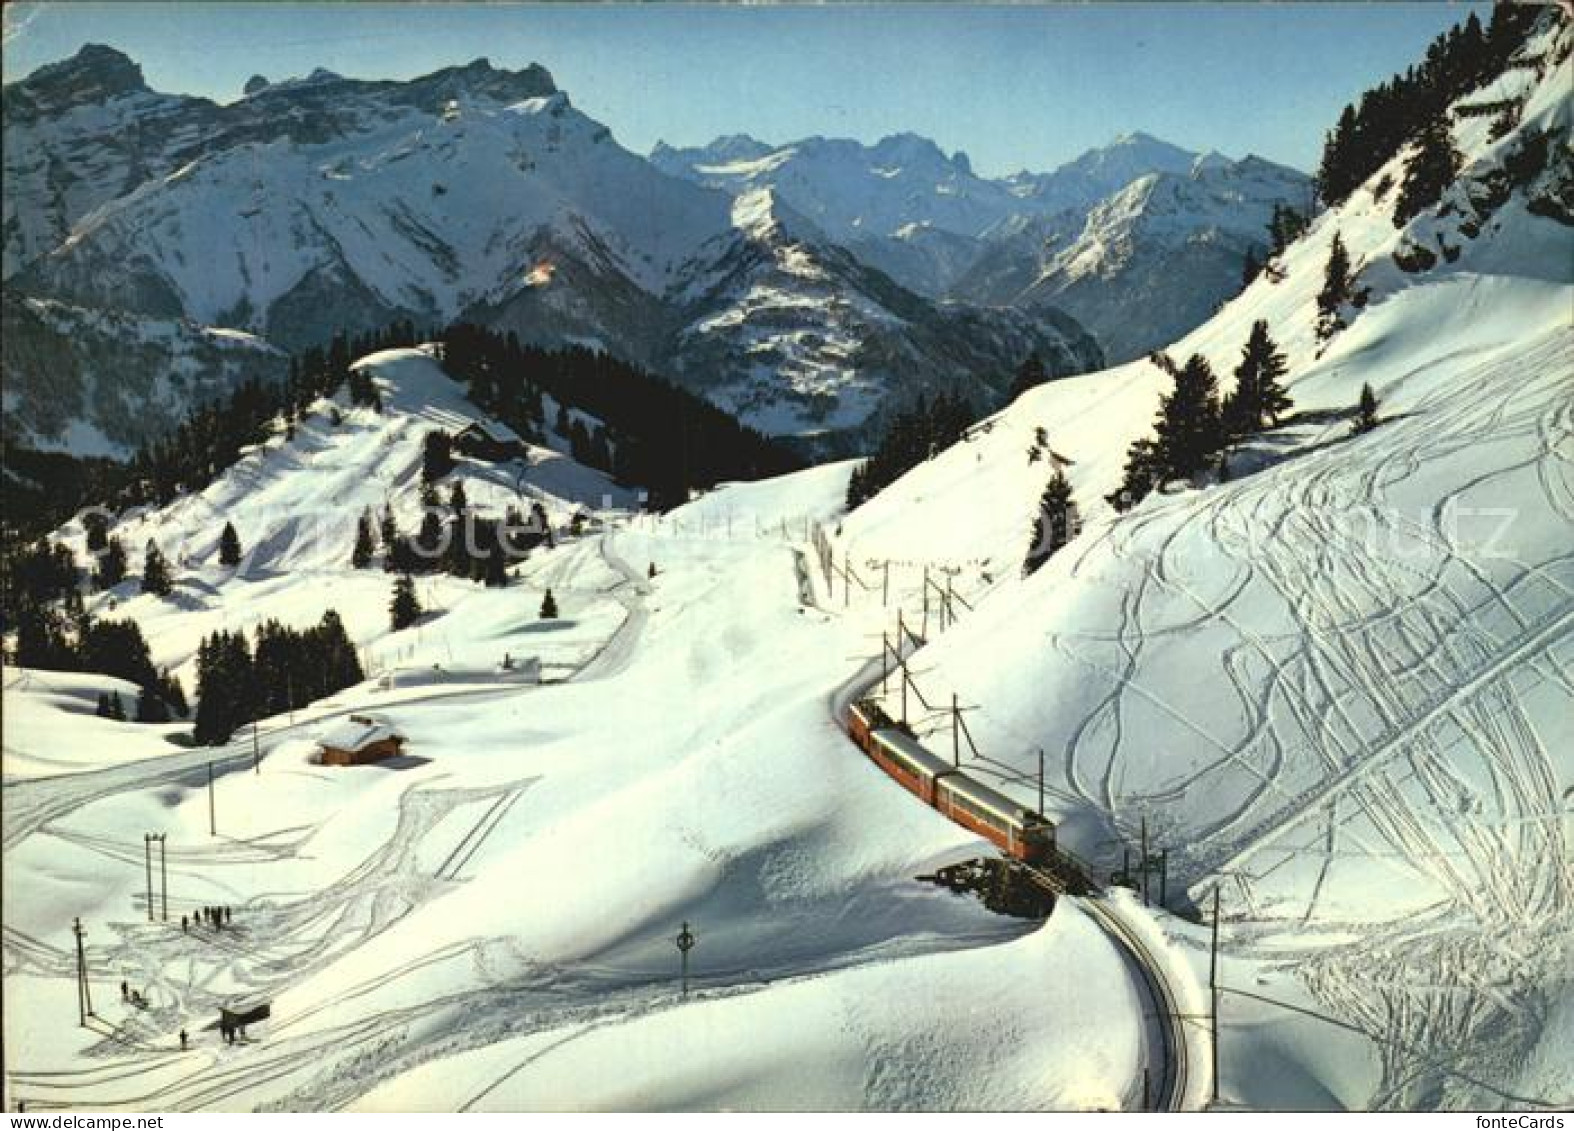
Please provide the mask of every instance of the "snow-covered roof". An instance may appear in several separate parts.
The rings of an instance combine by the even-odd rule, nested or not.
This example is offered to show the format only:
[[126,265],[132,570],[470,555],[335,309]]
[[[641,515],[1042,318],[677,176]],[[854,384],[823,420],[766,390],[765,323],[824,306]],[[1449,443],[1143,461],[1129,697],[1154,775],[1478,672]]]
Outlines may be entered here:
[[359,751],[375,743],[391,738],[400,739],[399,735],[384,722],[369,716],[354,715],[349,717],[323,733],[319,739],[321,746],[350,751]]

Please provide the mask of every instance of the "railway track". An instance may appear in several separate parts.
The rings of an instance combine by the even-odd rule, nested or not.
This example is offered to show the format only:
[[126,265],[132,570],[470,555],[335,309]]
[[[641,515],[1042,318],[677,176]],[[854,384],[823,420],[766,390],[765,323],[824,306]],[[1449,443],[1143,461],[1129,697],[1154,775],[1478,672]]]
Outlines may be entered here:
[[[1066,856],[1069,872],[1044,870],[1021,861],[1014,862],[1036,882],[1058,898],[1076,897],[1137,972],[1150,1003],[1160,1052],[1157,1086],[1145,1079],[1144,1102],[1146,1110],[1184,1111],[1188,1076],[1188,1048],[1180,1006],[1161,965],[1139,933],[1121,918],[1120,912],[1103,895],[1084,866]],[[834,723],[850,740],[845,712],[878,682],[870,677],[874,667],[873,661],[832,695],[829,704]],[[1081,891],[1073,890],[1067,879],[1085,879],[1087,887]],[[853,742],[862,757],[865,752]]]
[[[1091,915],[1105,933],[1125,955],[1141,979],[1151,1006],[1161,1051],[1158,1078],[1151,1095],[1144,1095],[1145,1111],[1185,1111],[1186,1084],[1188,1077],[1188,1045],[1179,1003],[1166,978],[1163,967],[1139,933],[1123,920],[1119,911],[1102,893],[1079,898],[1079,905]],[[1065,897],[1064,887],[1053,877],[1030,865],[1022,864],[1021,868],[1039,884],[1059,897]]]

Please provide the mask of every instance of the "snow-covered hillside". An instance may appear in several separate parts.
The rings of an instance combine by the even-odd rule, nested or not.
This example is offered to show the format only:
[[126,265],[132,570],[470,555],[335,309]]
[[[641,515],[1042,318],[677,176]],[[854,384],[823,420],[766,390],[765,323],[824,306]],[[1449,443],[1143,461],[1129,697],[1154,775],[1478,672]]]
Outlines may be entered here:
[[[1570,187],[1570,30],[1541,34],[1502,80],[1524,102],[1518,127],[1494,141],[1488,117],[1454,115],[1452,134],[1466,164],[1438,206],[1396,231],[1391,217],[1408,150],[1309,231],[1284,257],[1282,281],[1266,275],[1169,352],[1208,357],[1226,388],[1252,322],[1263,318],[1287,355],[1294,416],[1235,454],[1229,483],[1169,487],[1118,518],[1102,500],[1118,485],[1127,443],[1147,433],[1169,378],[1146,362],[1040,387],[846,518],[835,548],[868,576],[890,560],[915,613],[918,562],[943,575],[977,606],[910,661],[930,702],[959,694],[989,773],[1030,803],[1038,749],[1048,753],[1050,807],[1072,849],[1109,868],[1147,822],[1182,907],[1222,894],[1230,985],[1328,1015],[1369,1037],[1339,1049],[1336,1029],[1226,993],[1223,1061],[1227,1102],[1401,1107],[1568,1103],[1567,1060],[1574,863],[1568,805],[1574,786],[1574,557],[1574,399],[1574,229],[1562,207]],[[1019,577],[1032,517],[1051,464],[1027,458],[1039,427],[1066,469],[1086,523],[1083,533],[1030,579]],[[1347,245],[1371,298],[1326,345],[1315,339],[1316,299],[1335,232]],[[1354,437],[1348,419],[1363,383],[1377,392],[1383,424]],[[1261,1065],[1270,1046],[1302,1080],[1289,1101]],[[919,722],[948,751],[951,725],[943,713]],[[1202,969],[1204,935],[1176,928]],[[1431,249],[1431,266],[1416,269],[1415,246]]]
[[[1178,1105],[1275,1109],[1569,1109],[1574,1025],[1574,396],[1574,26],[1551,11],[1512,65],[1449,118],[1464,167],[1438,202],[1396,228],[1395,198],[1412,155],[1403,150],[1169,354],[1207,357],[1224,384],[1259,320],[1288,358],[1289,417],[1230,452],[1227,477],[1168,482],[1124,514],[1104,503],[1172,378],[1142,361],[1035,387],[847,514],[848,462],[716,490],[659,518],[552,444],[500,462],[463,457],[443,479],[486,516],[540,502],[558,533],[493,588],[443,575],[419,578],[420,621],[389,629],[390,574],[350,564],[356,519],[387,507],[407,533],[417,520],[425,432],[489,422],[421,348],[363,358],[383,409],[322,399],[196,493],[115,522],[136,566],[150,539],[173,559],[174,592],[158,599],[129,582],[86,599],[89,613],[136,618],[154,656],[193,689],[193,654],[205,634],[340,612],[368,678],[211,748],[190,747],[189,726],[100,719],[95,702],[132,686],[95,674],[6,667],[3,690],[4,1107],[53,1110],[1140,1109],[1172,1077]],[[644,318],[658,274],[667,334],[749,371],[712,391],[799,433],[822,422],[797,410],[835,384],[837,357],[875,342],[907,372],[917,350],[1020,350],[1022,322],[923,300],[869,268],[770,185],[729,197],[670,181],[726,208],[719,232],[688,259],[639,261],[577,222],[553,231],[587,256],[532,259],[522,292],[489,308],[499,324],[598,326],[579,282],[616,270],[619,317]],[[879,693],[935,753],[1055,820],[1057,841],[1103,883],[1150,839],[1158,910],[1131,893],[1057,900],[1047,920],[1008,918],[920,877],[997,851],[894,783],[841,731],[841,711],[878,684],[899,624],[905,673]],[[465,102],[463,74],[419,89],[432,133],[536,130],[557,96]],[[1030,522],[1052,468],[1068,475],[1084,524],[1071,543],[1024,579]],[[317,743],[350,715],[372,714],[407,740],[399,755],[367,766],[322,765]],[[1186,197],[1169,169],[1102,210],[1087,255]],[[1363,297],[1320,339],[1318,301],[1335,234],[1348,249]],[[167,835],[169,920],[148,896],[147,834]],[[1209,1047],[1209,910],[1220,905],[1219,1047]],[[233,1044],[216,1032],[218,1010],[267,1003],[272,1013]],[[248,99],[318,97],[345,79],[255,85]],[[77,919],[96,1016],[75,1024]],[[79,223],[81,256],[122,211],[109,204]],[[1376,427],[1354,435],[1352,411],[1365,384],[1380,400]],[[1486,99],[1518,104],[1512,123],[1458,111]],[[222,932],[179,919],[212,904],[234,911]],[[226,521],[247,551],[238,567],[216,560]],[[182,193],[180,179],[121,202],[130,211]],[[1117,943],[1108,915],[1146,942],[1143,964]],[[748,163],[768,155],[736,137],[717,158]],[[1212,159],[1186,166],[1190,181],[1224,172]],[[85,556],[80,520],[57,535]]]
[[[451,609],[432,629],[389,635],[387,608],[391,578],[379,568],[349,569],[350,553],[362,513],[391,511],[401,532],[414,533],[420,524],[422,447],[426,433],[437,428],[454,435],[475,421],[504,439],[514,434],[472,406],[459,386],[422,350],[390,350],[359,362],[374,372],[384,411],[351,407],[345,398],[320,401],[290,437],[281,430],[204,489],[157,511],[126,513],[109,528],[131,554],[131,579],[89,601],[89,612],[135,618],[154,643],[154,659],[193,686],[195,650],[202,636],[219,626],[247,630],[272,617],[288,624],[312,624],[326,607],[336,607],[374,670],[437,664],[489,671],[511,647],[515,655],[546,646],[548,667],[571,665],[577,653],[556,657],[552,639],[515,608],[518,600],[440,575],[421,581],[422,604]],[[499,463],[463,458],[441,485],[445,501],[453,483],[463,483],[469,506],[481,517],[501,518],[510,506],[525,515],[540,502],[556,530],[565,531],[575,513],[635,508],[637,494],[550,447],[525,444],[525,459]],[[168,601],[138,592],[142,551],[151,540],[176,565],[175,594]],[[225,521],[234,524],[246,555],[238,568],[218,564],[218,542]],[[86,554],[79,522],[66,528],[68,542]]]
[[[184,750],[163,740],[185,727],[110,722],[88,711],[104,679],[8,669],[5,690],[6,1105],[150,1109],[643,1107],[1102,1108],[1139,1106],[1152,1050],[1137,979],[1101,928],[1069,901],[1044,925],[999,916],[915,876],[983,851],[978,839],[916,805],[846,744],[829,708],[863,666],[864,625],[806,605],[801,523],[835,511],[846,467],[723,489],[658,523],[642,519],[534,552],[502,590],[448,579],[420,583],[429,616],[398,634],[386,631],[387,574],[348,567],[349,525],[362,507],[390,503],[402,517],[415,496],[421,432],[475,417],[455,387],[417,350],[368,358],[386,410],[317,407],[292,440],[279,435],[201,494],[115,529],[130,542],[154,535],[181,564],[168,601],[117,590],[93,608],[137,617],[159,663],[181,664],[202,634],[275,616],[296,625],[338,608],[373,678],[258,729],[261,769],[253,773],[249,730],[225,750]],[[311,760],[315,737],[348,714],[374,712],[409,739],[402,758],[378,766],[326,767]],[[555,512],[602,489],[601,478],[536,449],[520,489]],[[140,835],[150,828],[168,833],[171,921],[145,921]],[[70,941],[61,928],[82,917],[96,1010],[115,1035],[70,1023]],[[206,1027],[222,1003],[269,999],[273,1015],[232,1046]],[[516,498],[511,476],[461,460],[470,501],[491,510]],[[255,555],[235,571],[210,563],[221,514]],[[685,921],[697,937],[689,996],[680,994],[672,939]],[[179,928],[178,917],[212,903],[234,908],[225,931]],[[543,658],[545,683],[529,686],[497,665],[503,655]],[[557,622],[535,617],[548,585],[563,607]],[[144,1010],[116,999],[121,979],[147,998]],[[215,763],[212,836],[205,764]]]

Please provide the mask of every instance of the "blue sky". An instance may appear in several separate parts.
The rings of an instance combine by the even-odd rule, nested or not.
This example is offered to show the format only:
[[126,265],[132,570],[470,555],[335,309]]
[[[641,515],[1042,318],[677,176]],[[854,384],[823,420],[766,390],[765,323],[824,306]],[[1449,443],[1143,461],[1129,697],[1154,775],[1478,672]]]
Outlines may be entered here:
[[656,140],[697,145],[721,133],[744,132],[778,143],[813,134],[871,139],[910,130],[969,153],[978,172],[993,176],[1021,168],[1048,169],[1123,132],[1142,130],[1193,149],[1216,149],[1235,157],[1250,152],[1307,169],[1314,167],[1323,134],[1343,105],[1369,84],[1415,61],[1428,40],[1467,12],[1465,4],[1103,4],[1048,6],[848,5],[790,7],[714,5],[512,5],[7,3],[5,9],[4,75],[9,82],[92,41],[113,45],[139,61],[151,86],[230,101],[253,72],[280,80],[321,66],[360,78],[405,78],[485,55],[498,67],[543,62],[580,108],[609,126],[624,145],[644,153]]

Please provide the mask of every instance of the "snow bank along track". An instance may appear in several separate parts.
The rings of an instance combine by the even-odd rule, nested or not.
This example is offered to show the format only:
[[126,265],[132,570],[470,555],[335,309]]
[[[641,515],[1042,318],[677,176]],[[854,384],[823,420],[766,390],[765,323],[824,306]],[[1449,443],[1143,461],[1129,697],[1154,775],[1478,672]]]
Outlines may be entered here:
[[850,739],[878,766],[904,788],[947,817],[997,844],[1033,882],[1057,896],[1087,896],[1081,904],[1127,959],[1141,981],[1154,1013],[1160,1052],[1158,1078],[1146,1082],[1144,1102],[1151,1110],[1183,1110],[1187,1076],[1187,1042],[1178,1001],[1167,980],[1163,967],[1136,929],[1123,920],[1120,910],[1101,893],[1089,870],[1055,844],[1054,825],[1040,814],[1019,805],[923,748],[917,740],[870,700],[854,698],[841,721]]

